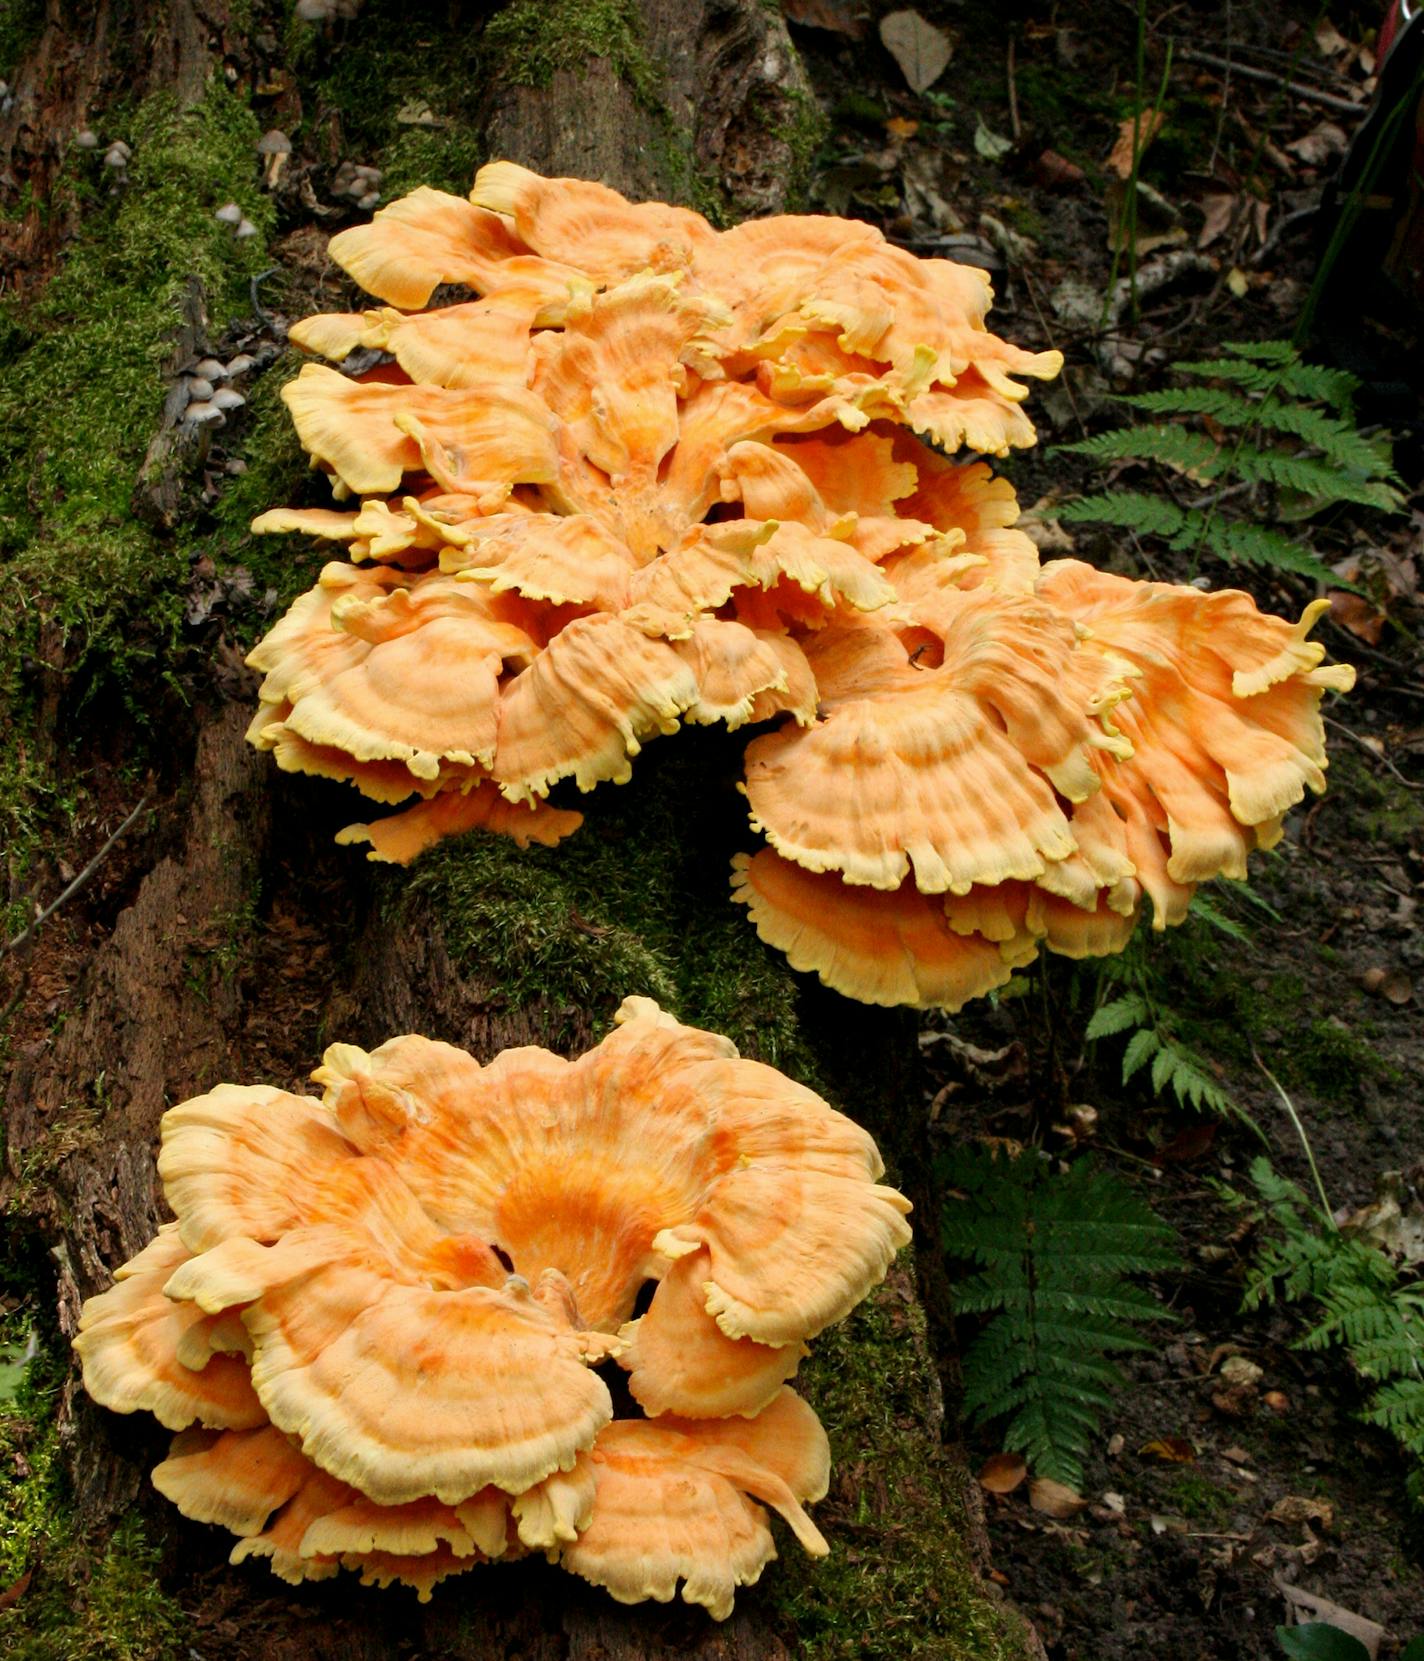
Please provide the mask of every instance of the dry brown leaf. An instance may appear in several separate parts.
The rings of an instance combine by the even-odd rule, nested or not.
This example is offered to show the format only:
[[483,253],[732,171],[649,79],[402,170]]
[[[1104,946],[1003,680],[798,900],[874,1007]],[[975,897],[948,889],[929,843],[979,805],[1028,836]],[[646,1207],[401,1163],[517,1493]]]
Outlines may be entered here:
[[1140,1455],[1153,1458],[1170,1463],[1194,1463],[1196,1459],[1196,1451],[1192,1443],[1184,1437],[1168,1436],[1149,1441],[1138,1450]]
[[1355,1637],[1365,1646],[1371,1661],[1375,1661],[1386,1628],[1330,1600],[1311,1593],[1296,1585],[1277,1579],[1275,1584],[1290,1605],[1297,1624],[1302,1625],[1314,1621],[1321,1621],[1337,1627]]
[[884,122],[887,132],[894,140],[906,140],[915,136],[919,129],[919,122],[911,119],[900,117],[893,117]]
[[1118,136],[1106,164],[1109,170],[1125,181],[1132,175],[1135,151],[1140,156],[1165,124],[1165,113],[1160,111],[1145,112],[1141,113],[1140,129],[1137,116],[1128,117],[1120,124]]
[[1344,152],[1348,145],[1347,134],[1337,125],[1329,121],[1322,121],[1301,137],[1285,146],[1287,150],[1309,166],[1325,165]]
[[1037,159],[1034,169],[1038,182],[1046,188],[1067,188],[1082,182],[1085,177],[1083,169],[1052,149],[1045,149]]
[[864,0],[782,0],[781,11],[792,22],[802,26],[818,28],[855,38],[863,36],[866,25]]
[[997,1494],[1006,1494],[1015,1490],[1023,1481],[1027,1473],[1026,1462],[1021,1454],[1004,1452],[992,1455],[985,1461],[978,1474],[978,1481],[986,1491]]
[[1317,48],[1324,57],[1331,57],[1351,50],[1350,44],[1327,17],[1315,26],[1314,37]]
[[1333,620],[1370,645],[1377,644],[1382,635],[1387,615],[1363,596],[1343,591],[1329,591],[1330,613]]
[[912,90],[917,93],[925,92],[946,68],[952,55],[953,44],[949,36],[928,22],[916,10],[904,9],[887,14],[880,22],[879,33],[883,44],[895,60]]
[[1333,1508],[1328,1502],[1304,1496],[1287,1495],[1278,1500],[1268,1514],[1269,1520],[1293,1525],[1308,1522],[1318,1523],[1321,1528],[1330,1529],[1333,1523]]
[[1254,1387],[1264,1377],[1264,1370],[1258,1365],[1242,1355],[1234,1355],[1227,1358],[1223,1363],[1220,1370],[1220,1376],[1229,1386]]
[[1286,1414],[1292,1409],[1289,1398],[1283,1391],[1273,1390],[1265,1393],[1262,1399],[1267,1407],[1277,1414]]
[[29,1586],[33,1572],[31,1568],[26,1568],[21,1575],[0,1593],[0,1611],[7,1609],[14,1605],[25,1592]]
[[1157,1151],[1153,1163],[1158,1165],[1187,1163],[1197,1160],[1210,1152],[1214,1143],[1217,1127],[1215,1121],[1187,1127],[1172,1137]]
[[1239,199],[1235,194],[1217,193],[1204,197],[1201,204],[1204,217],[1203,224],[1197,240],[1197,248],[1205,248],[1225,234],[1229,229],[1236,211]]
[[1084,1497],[1068,1486],[1045,1477],[1034,1478],[1030,1486],[1029,1497],[1031,1508],[1057,1520],[1064,1520],[1078,1514],[1088,1503]]

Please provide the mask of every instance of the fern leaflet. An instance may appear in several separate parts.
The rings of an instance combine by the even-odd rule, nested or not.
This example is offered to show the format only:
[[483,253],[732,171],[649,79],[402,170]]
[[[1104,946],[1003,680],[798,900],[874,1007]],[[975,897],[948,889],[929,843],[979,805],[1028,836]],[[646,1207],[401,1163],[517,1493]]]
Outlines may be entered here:
[[1054,1175],[1046,1159],[1032,1151],[1010,1160],[983,1149],[956,1149],[941,1165],[939,1175],[957,1193],[941,1219],[944,1247],[950,1255],[981,1266],[954,1292],[957,1311],[990,1317],[964,1355],[965,1408],[976,1424],[1005,1418],[1004,1447],[1021,1452],[1039,1473],[1076,1487],[1082,1484],[1082,1458],[1100,1416],[1122,1379],[1111,1355],[1146,1345],[1138,1327],[1165,1314],[1128,1276],[1173,1267],[1172,1233],[1123,1181],[1083,1160]]

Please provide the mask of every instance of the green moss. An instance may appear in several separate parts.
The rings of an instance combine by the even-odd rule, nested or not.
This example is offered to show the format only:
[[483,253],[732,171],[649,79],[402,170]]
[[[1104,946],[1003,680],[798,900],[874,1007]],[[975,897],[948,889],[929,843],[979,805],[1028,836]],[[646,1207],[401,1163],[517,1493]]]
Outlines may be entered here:
[[44,0],[7,0],[0,8],[0,76],[13,80],[15,72],[37,42],[43,32],[45,12]]
[[[417,901],[435,911],[456,964],[514,1006],[540,1001],[545,1007],[554,1041],[577,1042],[592,1027],[601,1035],[625,995],[648,995],[688,1022],[723,1032],[748,1053],[814,1081],[814,1064],[797,1028],[795,979],[779,955],[760,945],[743,909],[730,901],[727,861],[743,811],[729,784],[721,811],[707,801],[706,778],[725,756],[729,772],[736,758],[721,734],[687,730],[670,746],[655,745],[639,760],[630,785],[604,787],[581,802],[589,816],[582,830],[557,848],[520,850],[505,838],[473,834],[442,845],[423,857],[408,878],[394,878],[386,902],[399,914]],[[704,811],[694,816],[688,805],[699,800]]]
[[805,209],[814,161],[831,132],[831,123],[813,96],[800,88],[786,88],[779,94],[787,107],[782,121],[770,128],[771,135],[785,144],[791,153],[786,180],[787,207],[792,210]]
[[1235,1495],[1228,1489],[1196,1473],[1186,1472],[1179,1475],[1166,1487],[1166,1499],[1182,1517],[1205,1523],[1222,1523],[1231,1516],[1238,1502]]
[[485,45],[497,55],[502,76],[512,83],[547,88],[557,70],[580,70],[591,58],[607,59],[618,76],[629,84],[645,107],[656,108],[660,102],[661,74],[643,45],[641,22],[634,0],[513,0],[490,21],[485,30]]
[[[0,607],[0,704],[17,725],[32,719],[38,666],[57,671],[71,710],[103,694],[138,718],[172,652],[180,628],[187,561],[135,519],[130,499],[150,439],[158,428],[181,299],[190,277],[202,282],[214,333],[248,306],[247,281],[266,259],[263,233],[240,243],[213,215],[226,200],[237,200],[261,233],[270,228],[274,209],[257,185],[257,122],[241,100],[215,84],[195,109],[183,112],[168,95],[155,95],[126,117],[115,111],[105,130],[124,134],[133,148],[127,183],[119,187],[91,152],[73,151],[54,194],[79,215],[80,233],[66,250],[64,264],[38,299],[0,311],[0,560],[5,585]],[[66,792],[45,759],[20,750],[0,770],[0,838],[21,870]]]
[[[0,1406],[0,1591],[30,1574],[14,1604],[0,1612],[0,1653],[9,1661],[178,1661],[184,1653],[182,1615],[158,1584],[158,1550],[147,1541],[138,1518],[126,1518],[98,1554],[75,1527],[60,1451],[56,1415],[67,1365],[64,1342],[51,1326],[13,1402]],[[27,1262],[19,1240],[10,1241],[11,1254],[0,1266],[0,1287],[21,1306],[19,1313],[0,1318],[0,1340],[11,1337],[39,1305],[53,1308],[53,1286]]]
[[833,1459],[832,1493],[816,1512],[833,1545],[830,1557],[816,1561],[790,1549],[768,1574],[765,1593],[797,1636],[796,1661],[1016,1661],[1027,1653],[1003,1607],[990,1597],[964,1547],[968,1518],[945,1509],[945,1493],[954,1491],[927,1451],[937,1440],[938,1382],[930,1363],[922,1311],[892,1280],[838,1327],[820,1335],[797,1383],[828,1427]]

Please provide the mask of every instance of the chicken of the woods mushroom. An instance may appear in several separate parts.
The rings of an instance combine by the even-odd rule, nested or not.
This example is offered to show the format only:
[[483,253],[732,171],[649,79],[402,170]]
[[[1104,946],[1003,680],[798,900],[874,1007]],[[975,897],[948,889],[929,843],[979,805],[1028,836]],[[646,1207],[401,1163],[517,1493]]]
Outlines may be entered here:
[[[1261,613],[1246,594],[1128,581],[1068,560],[1040,565],[1009,486],[976,458],[1033,443],[1020,376],[1053,376],[1061,357],[1009,346],[984,326],[992,291],[982,271],[897,250],[868,225],[827,217],[772,217],[718,232],[697,214],[496,161],[480,170],[468,200],[422,187],[331,240],[331,254],[380,305],[297,323],[292,340],[331,362],[376,363],[356,374],[313,362],[284,390],[299,436],[342,506],[266,512],[256,529],[305,532],[344,551],[251,655],[265,677],[250,737],[284,768],[349,781],[379,804],[414,803],[341,834],[400,864],[448,834],[479,828],[552,845],[581,822],[550,790],[627,779],[641,744],[686,722],[760,728],[745,750],[745,792],[767,848],[737,859],[732,888],[766,941],[843,993],[871,1003],[958,1007],[1046,949],[1079,957],[1120,951],[1149,901],[1153,927],[1179,922],[1198,882],[1245,875],[1247,854],[1278,839],[1286,812],[1324,779],[1322,692],[1352,682],[1298,626]],[[479,298],[431,307],[437,289],[454,283]]]
[[[539,1551],[627,1603],[683,1597],[720,1619],[775,1554],[767,1506],[814,1556],[828,1548],[804,1507],[827,1492],[830,1450],[816,1414],[789,1386],[810,1338],[844,1317],[878,1282],[909,1236],[906,1199],[878,1182],[883,1168],[871,1137],[812,1093],[713,1034],[681,1025],[646,998],[628,998],[604,1042],[572,1062],[532,1047],[504,1051],[486,1066],[452,1046],[406,1035],[369,1052],[337,1043],[314,1074],[322,1099],[226,1083],[164,1115],[159,1172],[175,1217],[83,1308],[76,1345],[89,1394],[117,1412],[149,1411],[175,1436],[153,1482],[187,1516],[235,1533],[234,1563],[256,1555],[291,1583],[357,1570],[365,1583],[414,1585],[423,1599],[444,1576]],[[605,1373],[619,1368],[642,1416],[617,1417]]]

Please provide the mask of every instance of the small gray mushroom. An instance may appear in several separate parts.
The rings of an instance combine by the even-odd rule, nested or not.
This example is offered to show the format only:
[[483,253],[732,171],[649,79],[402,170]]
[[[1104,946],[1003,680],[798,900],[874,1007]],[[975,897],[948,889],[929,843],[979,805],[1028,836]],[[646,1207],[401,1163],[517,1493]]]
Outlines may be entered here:
[[190,373],[209,382],[215,382],[228,378],[229,370],[216,358],[210,356],[202,359],[192,367]]
[[191,399],[197,404],[209,400],[213,397],[214,389],[210,381],[202,377],[195,376],[188,381],[188,387]]
[[230,360],[226,367],[226,375],[231,378],[240,376],[246,373],[256,366],[258,360],[243,352]]
[[221,424],[225,421],[224,413],[214,403],[206,401],[197,401],[189,405],[184,414],[185,421],[196,425]]
[[240,206],[234,202],[228,202],[215,211],[214,217],[222,223],[237,227],[243,220],[243,215]]
[[74,143],[77,148],[88,150],[96,150],[99,146],[98,136],[91,130],[86,128],[78,132],[75,136]]
[[357,203],[358,208],[364,211],[370,211],[378,205],[381,199],[379,192],[373,191],[360,197]]
[[237,225],[235,234],[238,240],[249,239],[257,234],[257,227],[245,217],[241,217]]
[[246,399],[240,392],[228,387],[223,387],[218,389],[212,394],[211,401],[214,407],[225,412],[245,405]]

